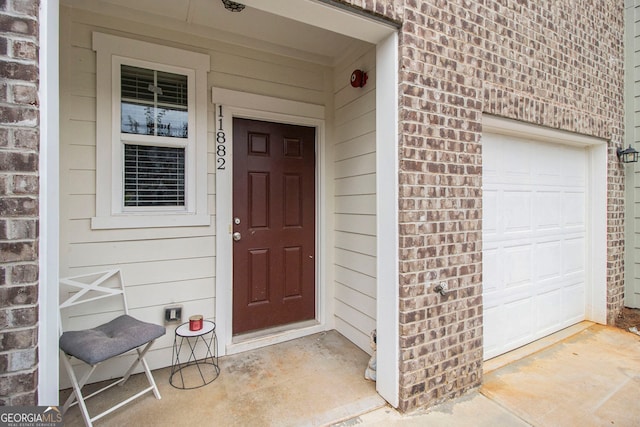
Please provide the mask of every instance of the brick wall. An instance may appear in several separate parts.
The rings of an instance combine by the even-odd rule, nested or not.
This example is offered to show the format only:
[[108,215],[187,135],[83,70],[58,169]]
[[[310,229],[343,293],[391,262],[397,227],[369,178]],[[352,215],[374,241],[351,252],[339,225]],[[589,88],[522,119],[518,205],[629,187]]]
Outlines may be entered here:
[[404,11],[404,1],[398,0],[320,0],[330,4],[334,3],[336,4],[341,3],[379,16],[392,21],[400,22]]
[[[400,38],[400,202],[400,330],[401,342],[400,409],[405,410],[428,406],[458,396],[482,382],[482,217],[481,168],[482,164],[481,125],[483,112],[555,128],[610,139],[608,178],[608,318],[611,323],[621,307],[623,294],[624,172],[614,152],[623,141],[623,0],[565,0],[344,0],[348,4],[402,23]],[[433,285],[444,280],[452,291],[444,298],[434,293]]]
[[[476,2],[427,2],[407,1],[401,37],[401,80],[400,201],[400,344],[401,350],[400,409],[405,410],[428,406],[459,395],[480,384],[482,373],[482,330],[481,175],[481,81],[477,76],[479,64],[477,57],[482,39],[470,37],[470,29],[479,24]],[[433,291],[433,286],[441,281],[446,282],[450,291],[444,298]]]
[[0,0],[0,405],[37,405],[37,395],[38,252],[38,151],[39,147],[38,120],[38,0]]

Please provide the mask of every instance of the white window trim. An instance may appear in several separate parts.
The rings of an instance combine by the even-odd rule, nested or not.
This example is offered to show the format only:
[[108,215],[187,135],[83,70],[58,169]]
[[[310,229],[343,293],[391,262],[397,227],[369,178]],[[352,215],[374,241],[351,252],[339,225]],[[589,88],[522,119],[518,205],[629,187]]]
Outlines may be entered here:
[[[93,36],[93,49],[96,53],[97,68],[96,85],[97,106],[96,135],[96,215],[90,224],[93,229],[195,226],[209,226],[210,219],[207,209],[207,74],[210,69],[210,59],[208,55],[95,32]],[[189,81],[189,109],[194,108],[194,114],[189,114],[189,135],[186,156],[186,207],[170,210],[160,208],[152,211],[145,209],[125,209],[122,202],[122,144],[119,120],[115,120],[120,114],[120,100],[119,83],[114,85],[114,79],[120,75],[119,68],[122,63],[188,75]],[[139,140],[136,135],[127,135],[127,141]]]

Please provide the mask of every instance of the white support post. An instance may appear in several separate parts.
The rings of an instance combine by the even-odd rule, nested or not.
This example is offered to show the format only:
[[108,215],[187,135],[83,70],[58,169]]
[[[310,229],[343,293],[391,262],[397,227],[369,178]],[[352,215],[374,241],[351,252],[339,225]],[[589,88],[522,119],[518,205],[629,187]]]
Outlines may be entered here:
[[379,394],[396,408],[399,403],[399,260],[398,213],[398,54],[398,34],[393,33],[377,45],[376,56],[376,126],[377,220],[377,382],[376,387]]
[[40,203],[39,289],[38,372],[38,404],[44,406],[58,406],[59,367],[58,328],[59,224],[59,54],[59,0],[46,0],[41,2],[40,13],[40,86],[39,90],[40,106],[40,193],[39,197]]

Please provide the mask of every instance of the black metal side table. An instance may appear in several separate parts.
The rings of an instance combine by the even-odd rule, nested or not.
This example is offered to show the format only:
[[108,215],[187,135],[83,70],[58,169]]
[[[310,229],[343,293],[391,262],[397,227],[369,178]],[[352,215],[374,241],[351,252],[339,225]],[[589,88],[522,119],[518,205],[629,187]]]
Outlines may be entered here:
[[[193,389],[201,387],[212,382],[219,376],[220,370],[218,363],[217,340],[215,331],[216,325],[213,321],[204,320],[202,329],[195,331],[189,330],[189,322],[183,324],[176,328],[175,332],[173,348],[172,366],[169,381],[173,387],[181,389]],[[187,343],[189,355],[185,362],[180,362],[180,353],[185,342]],[[196,355],[196,349],[200,341],[203,343],[205,352],[204,358],[198,359]]]

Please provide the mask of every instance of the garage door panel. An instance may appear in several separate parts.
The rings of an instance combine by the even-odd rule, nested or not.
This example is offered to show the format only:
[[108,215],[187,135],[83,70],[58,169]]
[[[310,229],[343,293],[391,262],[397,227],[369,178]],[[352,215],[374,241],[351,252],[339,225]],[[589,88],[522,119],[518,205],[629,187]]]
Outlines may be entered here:
[[502,271],[499,264],[498,253],[497,247],[494,249],[486,249],[483,253],[483,274],[484,292],[487,293],[497,292],[502,281],[500,276]]
[[519,233],[523,231],[529,231],[532,229],[531,214],[532,196],[529,192],[519,191],[505,191],[498,207],[503,214],[504,234],[515,233]]
[[580,238],[568,239],[563,242],[564,264],[564,274],[569,274],[584,271],[585,265],[585,239],[581,237]]
[[586,164],[583,160],[584,148],[542,143],[520,140],[524,143],[531,143],[529,149],[534,149],[537,155],[535,162],[536,185],[552,185],[559,184],[565,186],[569,186],[584,187],[586,180]]
[[558,279],[562,277],[562,242],[554,241],[550,242],[546,242],[536,245],[534,266],[535,265],[536,280],[539,281]]
[[535,325],[531,320],[535,316],[533,300],[527,297],[519,300],[513,301],[503,305],[504,315],[504,322],[502,326],[505,330],[505,334],[504,338],[509,347],[522,345],[534,335]]
[[557,230],[561,229],[563,217],[562,201],[563,193],[557,189],[556,191],[543,191],[535,193],[534,213],[533,216],[535,219],[535,225],[537,229]]
[[499,135],[496,135],[491,144],[485,146],[483,143],[482,150],[483,159],[482,164],[482,170],[483,182],[489,182],[499,174],[498,170],[503,163],[502,156],[503,149],[502,142],[505,139]]
[[497,213],[498,211],[497,207],[498,201],[498,191],[492,191],[488,190],[483,193],[483,233],[486,233],[487,238],[491,234],[496,234],[498,231],[498,217]]
[[[483,313],[483,326],[484,330],[496,331],[500,329],[500,325],[504,323],[500,315],[502,311],[497,307],[489,307],[485,306]],[[499,333],[488,334],[485,332],[483,337],[484,357],[487,358],[493,357],[499,353],[499,347],[504,340]]]
[[587,178],[587,165],[584,159],[584,149],[576,147],[565,147],[563,154],[564,174],[563,177],[565,186],[570,187],[584,188],[586,186]]
[[[529,299],[539,291],[536,288],[537,284],[529,282],[520,286],[509,289],[506,291],[501,291],[487,298],[489,301],[490,307],[494,307],[505,306]],[[556,285],[549,287],[549,289],[557,289]],[[484,305],[485,309],[488,307],[485,303]]]
[[576,147],[557,145],[498,135],[484,135],[483,140],[483,165],[490,165],[490,179],[483,179],[483,277],[485,358],[493,357],[523,345],[584,319],[585,308],[586,222],[586,190],[587,174],[586,151]]
[[531,282],[532,278],[532,248],[530,244],[525,244],[527,245],[505,247],[503,251],[504,264],[503,262],[504,279],[503,283],[505,288],[513,288],[525,285]]
[[548,331],[549,329],[560,328],[564,318],[563,312],[564,308],[563,295],[563,289],[555,289],[553,290],[539,295],[536,299],[538,330],[540,332]]
[[563,174],[561,161],[558,157],[559,155],[555,149],[544,148],[540,150],[545,152],[545,156],[538,156],[534,173],[535,174],[534,179],[535,184],[539,187],[552,186],[564,183],[564,174]]
[[585,225],[586,214],[585,210],[586,202],[586,197],[584,192],[566,192],[563,199],[564,223],[568,226],[579,226],[584,227]]
[[517,184],[530,183],[532,171],[531,166],[531,159],[533,155],[530,147],[521,147],[517,150],[512,149],[512,141],[508,138],[499,137],[499,148],[502,158],[497,162],[496,171],[510,182]]
[[566,303],[564,308],[570,325],[571,324],[583,320],[585,303],[585,287],[584,280],[569,287],[563,288],[563,299]]

